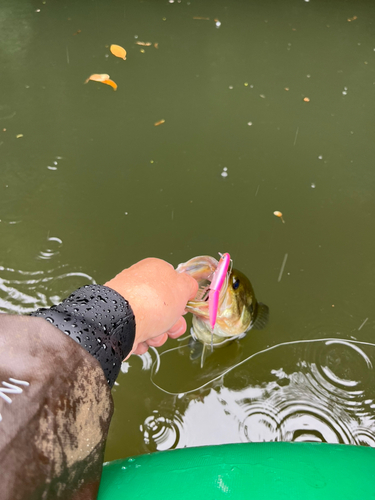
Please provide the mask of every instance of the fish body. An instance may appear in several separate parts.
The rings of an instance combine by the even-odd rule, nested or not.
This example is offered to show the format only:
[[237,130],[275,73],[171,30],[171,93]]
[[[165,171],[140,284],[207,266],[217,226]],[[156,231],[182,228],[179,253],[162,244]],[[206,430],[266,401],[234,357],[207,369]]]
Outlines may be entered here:
[[192,336],[205,345],[220,346],[242,336],[251,329],[261,329],[265,327],[268,321],[269,311],[267,306],[257,301],[253,288],[248,278],[241,272],[235,269],[230,269],[226,276],[224,284],[220,292],[218,309],[215,327],[212,329],[210,323],[208,297],[210,289],[210,283],[218,264],[217,260],[209,256],[196,257],[185,263],[178,266],[177,271],[186,272],[196,279],[199,284],[199,291],[195,300],[188,302],[186,309],[193,314],[193,321]]

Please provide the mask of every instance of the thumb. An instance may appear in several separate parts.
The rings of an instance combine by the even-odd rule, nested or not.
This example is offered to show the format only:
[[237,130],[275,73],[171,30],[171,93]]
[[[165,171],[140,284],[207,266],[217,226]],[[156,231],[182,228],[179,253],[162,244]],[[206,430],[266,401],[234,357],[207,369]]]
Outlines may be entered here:
[[189,300],[194,299],[197,294],[199,285],[197,281],[188,274],[186,273],[179,273],[180,278],[181,278],[186,296],[187,297],[186,302]]

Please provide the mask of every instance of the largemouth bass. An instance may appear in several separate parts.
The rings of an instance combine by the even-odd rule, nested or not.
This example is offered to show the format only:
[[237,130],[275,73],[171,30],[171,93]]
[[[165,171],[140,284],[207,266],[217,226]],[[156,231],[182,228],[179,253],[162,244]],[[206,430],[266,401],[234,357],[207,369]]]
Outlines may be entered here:
[[268,307],[261,303],[257,302],[253,288],[248,278],[242,273],[235,269],[229,269],[222,289],[219,296],[219,305],[215,328],[211,329],[209,317],[208,297],[210,282],[219,262],[215,258],[208,256],[200,256],[192,259],[185,263],[181,264],[177,267],[177,272],[186,272],[199,282],[199,290],[195,300],[188,302],[186,309],[193,314],[193,320],[192,337],[201,342],[205,348],[202,354],[202,363],[204,359],[204,353],[209,346],[221,346],[235,339],[243,336],[251,329],[263,329],[267,324],[269,313]]

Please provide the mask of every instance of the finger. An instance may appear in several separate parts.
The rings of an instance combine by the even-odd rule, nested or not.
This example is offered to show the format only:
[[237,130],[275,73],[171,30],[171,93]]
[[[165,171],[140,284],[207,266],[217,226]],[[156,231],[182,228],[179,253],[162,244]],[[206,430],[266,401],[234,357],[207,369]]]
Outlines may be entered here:
[[141,355],[146,353],[148,349],[148,344],[145,342],[141,342],[137,345],[136,349],[133,352],[133,354]]
[[179,337],[186,332],[187,327],[186,320],[181,316],[179,319],[167,332],[170,338],[175,339]]
[[183,281],[186,288],[188,299],[189,300],[194,299],[198,291],[199,286],[197,281],[187,273],[180,273],[180,277]]
[[160,347],[162,345],[166,342],[168,338],[168,334],[167,333],[163,333],[163,334],[148,340],[147,343],[150,346],[156,347]]

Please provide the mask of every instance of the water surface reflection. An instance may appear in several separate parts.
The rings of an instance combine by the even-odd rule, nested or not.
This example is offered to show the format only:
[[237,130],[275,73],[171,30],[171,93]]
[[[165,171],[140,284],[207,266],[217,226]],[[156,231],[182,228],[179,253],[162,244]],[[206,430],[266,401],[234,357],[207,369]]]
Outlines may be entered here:
[[[375,376],[372,361],[375,354],[375,345],[363,342],[357,342],[340,339],[321,340],[284,343],[248,357],[216,377],[212,383],[167,398],[143,423],[141,430],[148,451],[232,442],[284,441],[341,443],[358,445],[375,446],[374,397]],[[163,360],[162,355],[159,380],[156,372],[154,379],[168,386],[162,376]],[[164,388],[171,394],[174,382],[170,380],[169,387]]]

